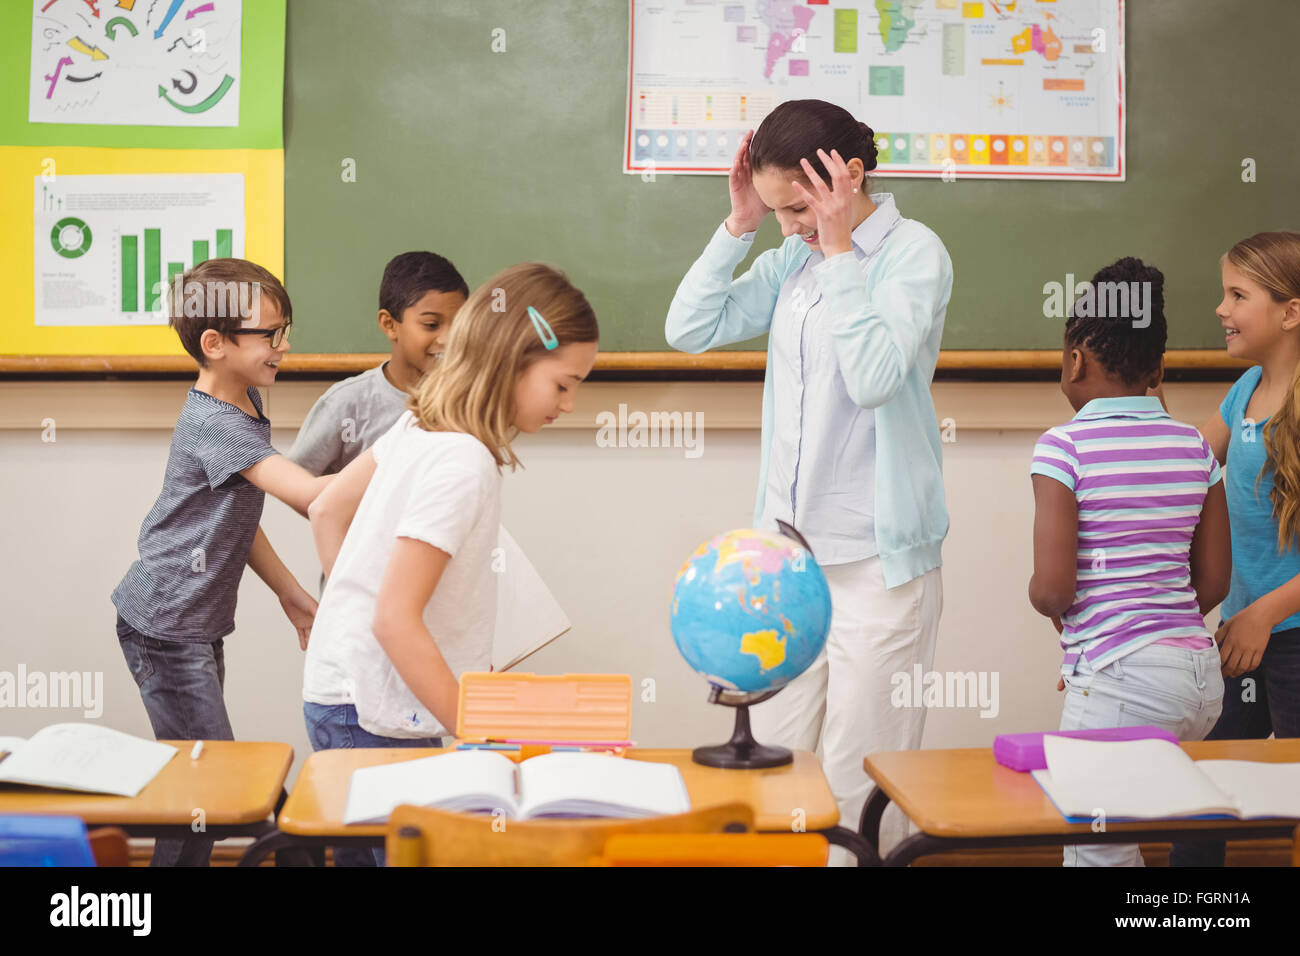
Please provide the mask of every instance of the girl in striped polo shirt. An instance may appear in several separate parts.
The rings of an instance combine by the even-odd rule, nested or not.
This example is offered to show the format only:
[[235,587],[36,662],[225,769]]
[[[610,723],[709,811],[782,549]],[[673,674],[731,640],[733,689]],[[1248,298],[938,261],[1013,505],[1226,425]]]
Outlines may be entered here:
[[[1046,431],[1036,444],[1031,472],[1035,497],[1034,572],[1029,585],[1030,603],[1057,626],[1065,654],[1057,690],[1067,690],[1060,730],[1153,724],[1175,733],[1180,740],[1202,740],[1220,715],[1223,693],[1219,654],[1202,617],[1227,595],[1230,571],[1228,515],[1219,467],[1209,444],[1195,427],[1173,420],[1148,390],[1161,384],[1166,336],[1161,272],[1128,257],[1098,272],[1066,322],[1061,387],[1077,414],[1071,421]],[[1065,866],[1144,865],[1137,845],[1066,846]]]

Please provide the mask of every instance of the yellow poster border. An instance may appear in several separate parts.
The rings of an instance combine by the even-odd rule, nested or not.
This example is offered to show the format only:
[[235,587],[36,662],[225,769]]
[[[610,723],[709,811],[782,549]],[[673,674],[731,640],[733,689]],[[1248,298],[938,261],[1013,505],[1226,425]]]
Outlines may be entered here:
[[0,220],[6,224],[5,252],[0,257],[0,288],[6,291],[7,316],[0,323],[0,356],[129,355],[152,356],[185,355],[175,332],[167,326],[36,326],[35,321],[34,227],[34,178],[52,172],[53,176],[103,174],[172,174],[241,173],[244,177],[245,256],[283,279],[284,257],[284,149],[187,150],[4,146],[0,148],[0,180],[13,186],[0,193]]

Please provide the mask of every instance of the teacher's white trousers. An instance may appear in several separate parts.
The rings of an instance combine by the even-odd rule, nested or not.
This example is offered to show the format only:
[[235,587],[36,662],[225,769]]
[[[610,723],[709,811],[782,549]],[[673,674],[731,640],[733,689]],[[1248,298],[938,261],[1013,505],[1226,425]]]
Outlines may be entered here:
[[[920,748],[926,712],[922,707],[892,705],[893,674],[913,675],[916,664],[926,673],[931,669],[942,607],[941,569],[936,568],[892,590],[885,587],[879,555],[855,562],[823,567],[832,599],[832,622],[826,645],[810,668],[767,701],[751,708],[751,725],[757,742],[817,752],[840,810],[840,824],[856,832],[864,803],[874,786],[863,767],[863,757],[874,752]],[[879,849],[882,857],[909,833],[907,817],[891,802],[881,822]],[[832,861],[844,863],[848,856],[832,847]]]

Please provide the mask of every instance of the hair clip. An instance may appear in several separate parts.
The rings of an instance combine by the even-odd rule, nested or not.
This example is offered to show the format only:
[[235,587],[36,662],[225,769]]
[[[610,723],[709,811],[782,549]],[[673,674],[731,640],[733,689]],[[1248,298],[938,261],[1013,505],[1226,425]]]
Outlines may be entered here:
[[527,310],[537,333],[543,344],[548,351],[554,350],[558,345],[558,340],[550,326],[540,313],[530,305]]

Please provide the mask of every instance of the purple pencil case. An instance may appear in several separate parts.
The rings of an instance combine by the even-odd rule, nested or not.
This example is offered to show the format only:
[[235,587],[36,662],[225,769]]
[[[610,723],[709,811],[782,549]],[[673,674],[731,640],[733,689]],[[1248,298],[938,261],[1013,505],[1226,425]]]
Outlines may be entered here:
[[1014,770],[1022,772],[1047,768],[1043,739],[1049,735],[1105,741],[1124,741],[1146,739],[1164,739],[1176,744],[1178,740],[1175,734],[1158,727],[1148,725],[1125,727],[1064,731],[1057,731],[998,735],[994,742],[993,753],[997,762]]

